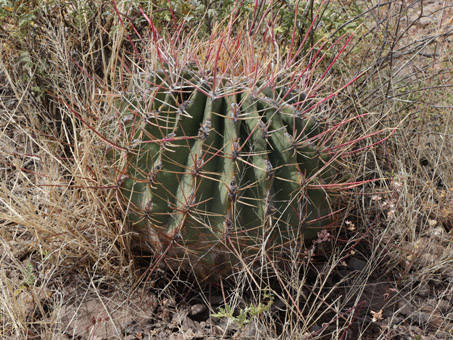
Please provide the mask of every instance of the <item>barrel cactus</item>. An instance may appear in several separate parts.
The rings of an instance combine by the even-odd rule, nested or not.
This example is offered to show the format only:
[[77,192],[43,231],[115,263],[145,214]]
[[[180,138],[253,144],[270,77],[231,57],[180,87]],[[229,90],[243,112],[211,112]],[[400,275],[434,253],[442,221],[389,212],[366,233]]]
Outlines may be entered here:
[[328,126],[314,117],[312,108],[317,106],[313,93],[304,95],[303,61],[288,61],[288,71],[263,62],[262,55],[253,50],[256,43],[244,32],[241,45],[228,34],[211,40],[208,47],[197,42],[198,49],[186,42],[190,47],[178,49],[172,41],[161,38],[153,31],[150,56],[140,55],[141,72],[130,72],[129,84],[114,103],[115,117],[113,128],[113,164],[116,171],[115,185],[130,233],[132,249],[144,253],[152,253],[157,262],[188,270],[203,278],[230,273],[238,263],[261,264],[263,256],[276,260],[285,258],[291,250],[316,236],[318,232],[334,223],[335,184],[339,180],[334,148],[329,149],[332,137]]
[[150,84],[140,99],[124,98],[117,104],[120,114],[120,133],[123,143],[127,141],[126,152],[116,152],[116,163],[121,165],[118,186],[131,230],[133,247],[164,255],[169,263],[188,267],[199,275],[204,276],[214,272],[220,274],[230,271],[232,265],[240,259],[253,259],[261,250],[272,256],[283,256],[292,244],[313,238],[324,227],[332,222],[332,193],[325,189],[324,184],[334,181],[335,172],[324,142],[322,125],[302,112],[307,98],[301,93],[293,92],[284,87],[272,87],[268,84],[251,88],[235,84],[233,79],[222,79],[215,95],[212,85],[197,80],[189,71],[170,84],[168,73],[155,71],[143,83]]

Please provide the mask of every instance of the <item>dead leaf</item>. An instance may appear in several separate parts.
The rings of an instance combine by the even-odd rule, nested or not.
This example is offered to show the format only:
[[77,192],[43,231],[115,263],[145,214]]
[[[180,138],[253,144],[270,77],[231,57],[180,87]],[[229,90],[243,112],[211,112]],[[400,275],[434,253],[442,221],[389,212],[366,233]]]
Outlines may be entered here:
[[383,309],[379,310],[379,312],[371,311],[371,315],[373,316],[372,321],[375,322],[379,321],[383,319],[382,312],[383,314],[383,310],[381,310]]

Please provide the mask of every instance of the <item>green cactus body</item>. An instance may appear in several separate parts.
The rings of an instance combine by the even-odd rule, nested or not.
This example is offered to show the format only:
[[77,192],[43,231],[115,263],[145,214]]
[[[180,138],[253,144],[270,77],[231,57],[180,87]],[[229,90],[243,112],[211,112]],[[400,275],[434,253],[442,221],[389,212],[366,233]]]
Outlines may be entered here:
[[228,79],[217,85],[217,95],[212,95],[209,86],[195,82],[193,77],[181,77],[176,86],[171,87],[163,75],[157,72],[148,83],[155,85],[145,98],[119,101],[121,144],[127,147],[127,153],[115,155],[123,178],[118,184],[132,236],[132,247],[165,255],[165,262],[173,266],[183,266],[204,277],[213,274],[223,274],[230,271],[239,258],[252,261],[263,249],[270,256],[281,256],[291,244],[314,238],[318,231],[332,222],[331,211],[332,193],[321,188],[323,184],[332,182],[336,173],[332,166],[323,166],[331,158],[323,151],[322,128],[314,119],[304,117],[299,113],[301,96],[296,99],[282,100],[284,89],[233,87]]

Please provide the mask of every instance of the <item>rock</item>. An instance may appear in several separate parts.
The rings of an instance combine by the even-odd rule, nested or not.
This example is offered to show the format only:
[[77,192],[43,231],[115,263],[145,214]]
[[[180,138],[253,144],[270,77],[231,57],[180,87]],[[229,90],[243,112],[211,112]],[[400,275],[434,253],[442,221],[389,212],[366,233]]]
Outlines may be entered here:
[[203,313],[207,311],[207,309],[206,305],[202,304],[196,304],[192,306],[191,306],[189,314],[189,316],[196,316]]
[[354,270],[361,271],[364,269],[367,263],[364,261],[354,257],[352,257],[348,262],[349,267]]
[[422,17],[421,19],[420,17],[419,24],[424,27],[425,27],[432,23],[433,22],[431,18],[427,17]]

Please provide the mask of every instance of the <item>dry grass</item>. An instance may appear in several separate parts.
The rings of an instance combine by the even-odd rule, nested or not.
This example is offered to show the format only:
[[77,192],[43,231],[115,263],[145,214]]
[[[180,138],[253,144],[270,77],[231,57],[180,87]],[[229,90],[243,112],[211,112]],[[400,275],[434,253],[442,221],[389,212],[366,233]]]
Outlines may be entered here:
[[[167,337],[195,339],[221,338],[380,339],[449,339],[453,334],[453,242],[453,179],[452,68],[452,10],[447,1],[397,2],[373,7],[369,2],[357,1],[366,19],[358,29],[344,56],[329,74],[327,85],[333,91],[364,70],[369,70],[323,109],[339,121],[364,113],[370,114],[344,132],[354,136],[363,136],[383,129],[381,134],[362,140],[364,150],[346,159],[356,180],[382,179],[356,188],[344,203],[346,213],[340,230],[326,241],[318,243],[312,253],[309,247],[303,262],[296,251],[285,269],[270,261],[262,275],[251,275],[247,267],[221,282],[201,287],[198,282],[184,279],[184,275],[160,269],[145,282],[140,281],[144,270],[128,251],[128,237],[122,216],[115,202],[115,191],[102,187],[108,172],[104,158],[106,144],[73,113],[78,112],[83,120],[95,128],[105,123],[102,113],[110,104],[118,82],[117,70],[127,52],[128,28],[121,26],[116,15],[102,16],[103,7],[81,16],[81,23],[64,28],[61,13],[68,15],[79,9],[67,6],[58,11],[37,15],[29,29],[35,34],[28,40],[1,30],[0,69],[0,255],[0,337],[14,339],[65,339],[80,335],[83,339],[114,338],[150,338]],[[208,318],[226,304],[236,311],[235,318]],[[240,327],[239,312],[247,308],[248,323]],[[122,13],[128,11],[124,2],[118,2]],[[260,304],[264,308],[255,316],[251,316]],[[386,142],[369,147],[387,136]]]

